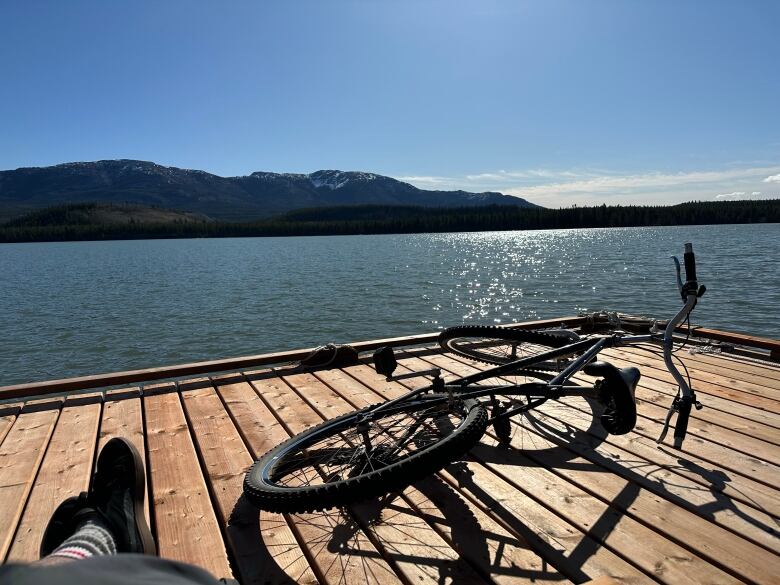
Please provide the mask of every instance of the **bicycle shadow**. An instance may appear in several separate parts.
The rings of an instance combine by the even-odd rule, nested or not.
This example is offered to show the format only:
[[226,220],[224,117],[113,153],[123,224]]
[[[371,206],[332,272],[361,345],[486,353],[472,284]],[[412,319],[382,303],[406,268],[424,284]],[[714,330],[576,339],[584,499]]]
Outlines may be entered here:
[[[620,521],[622,515],[607,507],[604,514],[578,539],[576,545],[570,549],[556,538],[554,528],[546,530],[531,526],[504,500],[499,500],[475,480],[473,471],[463,462],[453,464],[446,469],[458,483],[459,488],[480,502],[515,533],[523,537],[537,553],[569,579],[575,582],[583,582],[594,578],[583,569],[590,558],[594,556]],[[622,504],[631,505],[639,488],[629,487],[617,497]]]
[[[768,511],[764,510],[763,506],[743,492],[740,492],[744,498],[750,501],[750,505],[767,514],[774,522],[774,527],[765,524],[747,515],[739,508],[734,505],[734,500],[723,492],[731,481],[730,476],[720,469],[708,469],[692,461],[678,455],[677,460],[680,467],[698,475],[710,485],[706,488],[712,495],[714,499],[711,503],[699,506],[699,513],[706,518],[714,519],[716,512],[727,510],[746,521],[777,537],[780,526],[780,518]],[[671,455],[677,455],[670,453],[664,448],[659,449]],[[732,489],[739,491],[733,484]]]
[[[688,459],[678,458],[678,453],[671,454],[661,449],[666,455],[673,455],[675,462],[661,461],[632,454],[612,457],[602,454],[599,449],[609,436],[601,425],[599,419],[604,408],[594,400],[586,399],[587,407],[583,409],[580,397],[568,407],[564,401],[548,401],[535,411],[527,412],[514,426],[515,431],[521,429],[521,440],[513,436],[513,446],[529,456],[521,464],[540,467],[609,473],[614,473],[711,521],[715,521],[717,512],[727,512],[769,534],[776,536],[780,525],[778,517],[744,493],[736,501],[723,491],[730,478],[726,473],[716,469],[710,470]],[[706,503],[691,502],[680,490],[709,492],[713,499]],[[615,506],[625,511],[631,503],[626,501],[626,494],[638,490],[627,487],[615,496]],[[770,520],[765,522],[745,512],[737,503],[744,503],[769,516]],[[554,411],[544,411],[552,404],[561,406],[561,417]],[[697,474],[703,481],[682,478],[692,473]],[[680,485],[671,483],[680,475]],[[576,424],[566,423],[574,419]],[[606,449],[613,448],[608,443]],[[572,419],[573,411],[577,415]]]
[[[431,476],[400,493],[395,493],[344,508],[315,513],[286,515],[294,532],[303,539],[312,568],[320,582],[363,580],[367,582],[397,581],[397,572],[407,581],[431,580],[440,584],[466,585],[490,581],[498,577],[528,581],[558,581],[566,578],[539,557],[528,543],[495,525],[483,526],[464,497],[438,476]],[[264,572],[263,582],[292,582],[289,566],[281,567],[278,558],[265,544],[257,509],[247,510],[248,501],[237,503],[231,525],[253,526],[253,542],[242,541],[241,555],[257,555],[258,573]],[[518,562],[518,548],[535,560],[524,566]]]
[[[726,512],[770,535],[777,536],[779,523],[777,516],[766,510],[760,503],[743,494],[750,506],[767,515],[773,524],[767,523],[745,512],[744,507],[724,492],[731,479],[726,472],[719,469],[707,469],[694,461],[659,447],[659,452],[674,458],[675,463],[653,461],[631,453],[624,454],[598,450],[610,435],[599,425],[590,425],[587,431],[561,432],[557,425],[545,420],[547,416],[541,414],[532,426],[544,447],[537,449],[525,449],[514,439],[512,446],[480,444],[471,451],[484,463],[513,464],[520,466],[557,470],[563,481],[572,482],[586,488],[577,477],[577,472],[608,473],[619,477],[626,482],[618,493],[607,500],[610,506],[622,514],[628,510],[643,489],[662,497],[710,521],[716,521],[717,512]],[[704,504],[693,500],[685,495],[704,491],[713,498]],[[605,533],[595,535],[600,538],[609,534],[608,521],[600,519],[600,529]],[[696,473],[704,482],[693,481],[678,472]],[[606,449],[620,448],[607,442]],[[567,429],[572,425],[563,424]]]
[[300,550],[297,555],[295,543],[286,542],[278,540],[278,534],[287,529],[287,523],[282,515],[262,512],[249,502],[243,493],[234,506],[225,528],[226,535],[230,543],[228,550],[232,568],[242,584],[289,583],[316,583],[307,560]]

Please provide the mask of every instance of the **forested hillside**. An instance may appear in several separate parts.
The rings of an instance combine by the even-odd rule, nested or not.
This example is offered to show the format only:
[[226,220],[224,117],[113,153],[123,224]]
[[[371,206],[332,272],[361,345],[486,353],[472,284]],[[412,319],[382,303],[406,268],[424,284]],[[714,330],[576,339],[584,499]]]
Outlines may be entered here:
[[[693,202],[670,206],[615,206],[577,207],[561,209],[521,208],[502,206],[447,208],[426,208],[411,206],[380,206],[370,205],[299,210],[261,221],[243,222],[227,222],[211,221],[188,214],[166,213],[162,210],[141,211],[135,205],[135,220],[121,222],[110,219],[121,215],[121,206],[90,204],[56,207],[17,219],[0,227],[0,242],[165,238],[330,235],[547,229],[748,223],[780,223],[780,199],[713,202]],[[155,222],[144,218],[155,217]]]

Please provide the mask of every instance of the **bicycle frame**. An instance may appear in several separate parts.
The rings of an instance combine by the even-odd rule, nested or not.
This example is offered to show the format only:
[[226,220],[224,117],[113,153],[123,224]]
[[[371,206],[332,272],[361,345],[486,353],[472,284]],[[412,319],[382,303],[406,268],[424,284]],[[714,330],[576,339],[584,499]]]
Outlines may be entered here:
[[[436,369],[387,378],[397,380],[434,373],[434,382],[429,386],[414,390],[380,405],[365,415],[368,419],[373,414],[431,391],[447,393],[452,398],[456,393],[459,399],[472,399],[498,395],[519,395],[528,397],[528,404],[519,405],[494,415],[490,421],[509,418],[538,406],[541,402],[532,402],[532,398],[543,401],[568,396],[598,397],[596,386],[566,385],[570,378],[587,366],[603,349],[661,341],[665,365],[678,385],[678,392],[669,410],[662,433],[657,442],[661,443],[665,438],[671,418],[675,412],[679,413],[674,435],[674,448],[680,448],[686,432],[691,407],[701,408],[692,389],[673,362],[674,332],[681,323],[685,321],[706,289],[697,285],[692,245],[685,244],[686,283],[682,282],[680,275],[680,264],[675,256],[678,288],[685,304],[668,323],[663,334],[631,335],[617,334],[589,337],[558,348],[523,358],[445,383],[440,378],[440,371]],[[480,386],[472,390],[465,390],[469,385],[488,379],[520,372],[524,367],[580,352],[584,352],[574,359],[560,372],[547,382]]]

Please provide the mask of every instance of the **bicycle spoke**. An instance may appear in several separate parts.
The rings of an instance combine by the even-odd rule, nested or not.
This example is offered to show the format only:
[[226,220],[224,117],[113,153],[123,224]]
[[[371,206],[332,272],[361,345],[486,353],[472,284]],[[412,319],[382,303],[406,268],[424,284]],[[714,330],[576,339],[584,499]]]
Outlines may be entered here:
[[357,423],[339,433],[303,447],[300,452],[288,457],[274,470],[272,479],[277,486],[300,487],[337,481],[375,471],[405,458],[433,444],[454,431],[463,420],[463,415],[453,411],[447,403],[438,402],[431,406],[421,405],[420,410],[403,411],[385,415],[379,414],[374,421],[369,414],[364,422]]

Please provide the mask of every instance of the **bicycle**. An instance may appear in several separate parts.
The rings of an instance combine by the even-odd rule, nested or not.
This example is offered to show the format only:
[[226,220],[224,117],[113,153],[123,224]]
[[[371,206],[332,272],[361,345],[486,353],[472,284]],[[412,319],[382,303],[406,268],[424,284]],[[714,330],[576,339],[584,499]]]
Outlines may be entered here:
[[[584,336],[565,329],[535,331],[481,326],[462,326],[446,329],[438,336],[441,347],[458,355],[486,362],[494,367],[445,382],[438,367],[394,376],[398,364],[391,347],[380,348],[373,354],[375,369],[388,380],[399,381],[421,376],[432,376],[431,383],[396,398],[326,421],[293,437],[261,456],[246,473],[243,490],[250,502],[262,509],[274,512],[302,513],[337,507],[398,491],[462,457],[478,443],[490,425],[499,443],[508,443],[511,437],[511,418],[532,411],[548,401],[576,395],[600,403],[604,409],[598,420],[607,434],[621,435],[630,432],[636,424],[637,415],[634,394],[641,375],[636,367],[620,368],[595,358],[604,349],[629,345],[641,347],[660,342],[665,364],[679,386],[658,442],[664,441],[673,415],[677,413],[673,444],[676,449],[682,448],[692,407],[701,408],[691,385],[674,364],[674,332],[689,316],[706,289],[698,284],[692,244],[686,242],[684,256],[686,280],[682,282],[680,261],[674,256],[678,289],[684,304],[662,332],[652,330],[649,334],[629,335],[622,331]],[[590,385],[572,384],[571,378],[579,372],[599,378]],[[525,381],[484,384],[488,380],[519,376]]]

